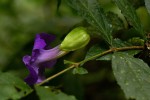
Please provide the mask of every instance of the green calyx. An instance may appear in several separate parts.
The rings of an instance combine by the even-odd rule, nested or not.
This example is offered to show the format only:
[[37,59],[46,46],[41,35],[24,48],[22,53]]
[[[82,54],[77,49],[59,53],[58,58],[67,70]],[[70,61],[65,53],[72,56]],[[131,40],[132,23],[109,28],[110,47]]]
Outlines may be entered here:
[[83,27],[78,27],[74,29],[70,32],[69,33],[62,42],[60,46],[60,49],[64,51],[73,51],[81,48],[87,45],[90,39],[90,37],[88,33],[87,33],[85,28]]

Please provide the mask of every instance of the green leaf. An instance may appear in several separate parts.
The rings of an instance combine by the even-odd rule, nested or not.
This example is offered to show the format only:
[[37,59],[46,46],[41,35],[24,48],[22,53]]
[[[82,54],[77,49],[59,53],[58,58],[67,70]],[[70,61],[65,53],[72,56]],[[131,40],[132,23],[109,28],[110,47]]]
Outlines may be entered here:
[[140,21],[140,20],[137,15],[135,10],[132,5],[127,1],[129,0],[114,0],[116,4],[122,12],[125,17],[126,17],[130,24],[134,27],[137,32],[138,32],[143,36],[144,36],[144,32],[145,33]]
[[127,50],[129,51],[124,51],[124,53],[129,54],[127,55],[133,56],[139,53],[141,50]]
[[6,100],[10,99],[12,100],[21,99],[19,98],[23,97],[32,92],[32,89],[22,80],[10,73],[0,73],[0,90],[1,88],[0,95],[0,100]]
[[77,67],[73,69],[73,74],[79,74],[84,75],[82,74],[87,74],[88,72],[85,68],[81,67]]
[[74,96],[68,95],[58,90],[56,91],[57,90],[53,91],[52,90],[50,87],[44,86],[46,87],[38,86],[36,87],[35,88],[37,93],[40,99],[41,100],[76,100],[76,98]]
[[117,31],[125,28],[125,25],[123,24],[123,20],[121,20],[119,16],[116,14],[112,12],[107,12],[107,16],[109,21],[112,25],[113,31],[113,33]]
[[114,53],[114,55],[112,57],[112,66],[114,74],[119,85],[120,85],[124,92],[127,98],[133,98],[137,100],[150,100],[150,69],[148,65],[141,60],[128,55],[124,53]]
[[147,9],[150,15],[150,0],[145,0],[145,4]]
[[[85,60],[90,58],[91,57],[95,56],[107,50],[105,49],[104,49],[97,45],[95,45],[91,47],[87,53],[85,57]],[[97,60],[111,60],[111,54],[106,54],[108,55],[105,55],[96,59]]]
[[69,5],[75,9],[79,14],[80,15],[84,18],[93,26],[99,31],[101,36],[111,45],[112,45],[112,26],[109,22],[103,10],[100,6],[98,2],[95,0],[67,0],[67,3],[69,3]]
[[[85,60],[95,56],[107,50],[103,48],[102,49],[99,45],[95,45],[91,47],[87,53],[85,57]],[[111,60],[112,54],[106,54],[108,55],[104,55],[100,57],[96,58],[96,60]]]
[[64,60],[64,64],[74,64],[74,62],[66,60]]
[[120,40],[120,39],[117,38],[113,40],[113,46],[116,47],[120,47],[131,46],[131,44],[125,41]]
[[99,47],[101,46],[97,45],[95,45],[91,47],[87,53],[85,57],[85,59],[87,59],[98,54],[102,53],[102,52],[105,50]]

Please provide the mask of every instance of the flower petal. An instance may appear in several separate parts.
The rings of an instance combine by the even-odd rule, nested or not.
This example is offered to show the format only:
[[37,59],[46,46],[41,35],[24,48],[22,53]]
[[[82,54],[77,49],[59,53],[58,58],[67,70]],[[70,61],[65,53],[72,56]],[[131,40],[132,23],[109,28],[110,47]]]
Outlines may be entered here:
[[34,63],[40,63],[49,61],[55,59],[58,55],[60,51],[59,48],[59,46],[56,46],[55,48],[47,50],[40,50],[40,53],[38,57],[37,58],[36,62]]
[[45,78],[44,73],[45,71],[45,67],[39,67],[38,74],[38,78],[36,82],[37,83],[38,83],[42,82]]
[[32,66],[26,66],[27,68],[30,72],[30,73],[24,80],[27,84],[32,85],[36,83],[38,78],[38,76],[35,70]]
[[23,57],[23,62],[26,64],[24,65],[29,65],[30,63],[31,56],[27,55]]
[[54,66],[55,65],[57,60],[52,60],[50,61],[49,61],[42,63],[39,64],[40,67],[50,68]]
[[46,49],[49,45],[50,42],[54,41],[55,37],[55,36],[51,34],[41,33],[42,34],[37,34],[35,40],[33,50],[38,49],[44,49],[45,48]]
[[61,51],[59,50],[59,46],[57,46],[54,48],[50,49],[49,44],[51,42],[55,39],[55,36],[53,35],[42,33],[41,34],[37,34],[35,40],[32,52],[32,56],[29,56],[27,55],[23,57],[23,62],[24,62],[26,66],[29,71],[29,75],[25,78],[25,82],[30,85],[33,85],[37,83],[42,82],[45,78],[44,74],[45,70],[45,68],[51,68],[56,62],[56,60],[58,56]]

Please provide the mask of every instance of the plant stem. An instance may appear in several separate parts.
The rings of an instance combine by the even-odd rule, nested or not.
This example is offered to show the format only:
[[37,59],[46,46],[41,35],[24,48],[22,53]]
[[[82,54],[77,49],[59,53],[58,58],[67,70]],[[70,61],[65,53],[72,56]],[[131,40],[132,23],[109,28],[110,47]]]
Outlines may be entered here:
[[97,58],[105,55],[111,53],[118,51],[134,50],[136,49],[137,50],[141,50],[145,48],[142,46],[131,46],[129,47],[124,47],[116,48],[112,48],[108,50],[101,53],[95,55],[91,57],[80,62],[74,63],[69,67],[57,73],[52,76],[51,76],[40,83],[39,83],[35,85],[39,86],[47,82],[60,75],[71,69],[75,67],[79,67],[78,66],[83,64],[88,61],[93,60]]
[[50,80],[51,80],[56,77],[62,74],[71,69],[75,67],[75,65],[71,65],[71,66],[57,73],[50,77],[46,79],[40,83],[36,84],[38,86],[43,84],[49,81]]
[[116,48],[112,48],[108,50],[93,56],[84,60],[78,63],[82,64],[88,61],[93,60],[97,58],[105,55],[113,52],[121,51],[132,50],[139,49],[140,50],[145,48],[142,46],[129,46],[131,47],[126,47]]

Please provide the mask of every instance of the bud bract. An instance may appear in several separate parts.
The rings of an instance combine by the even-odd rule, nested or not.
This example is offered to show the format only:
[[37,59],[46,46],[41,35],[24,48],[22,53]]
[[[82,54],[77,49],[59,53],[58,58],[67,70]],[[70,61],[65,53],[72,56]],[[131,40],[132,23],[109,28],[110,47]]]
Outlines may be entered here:
[[88,33],[87,33],[85,28],[83,27],[78,27],[74,29],[70,32],[69,33],[62,42],[60,46],[60,49],[66,51],[71,51],[79,49],[87,45],[90,39],[90,37]]

